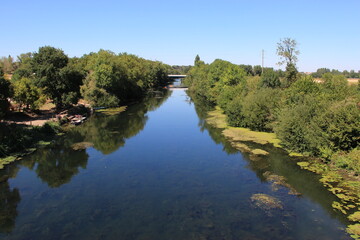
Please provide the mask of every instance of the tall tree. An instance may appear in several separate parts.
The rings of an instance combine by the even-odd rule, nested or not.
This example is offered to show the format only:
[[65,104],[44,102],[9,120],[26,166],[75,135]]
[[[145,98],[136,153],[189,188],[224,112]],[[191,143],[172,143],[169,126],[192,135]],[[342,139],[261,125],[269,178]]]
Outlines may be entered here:
[[200,60],[200,59],[199,55],[196,55],[194,62],[194,66],[198,65],[197,64]]
[[201,60],[199,56],[200,55],[196,55],[194,62],[194,66],[199,66],[205,63],[202,61]]
[[286,64],[285,80],[285,84],[283,84],[287,87],[291,85],[292,83],[296,81],[298,72],[296,68],[296,63],[298,60],[297,56],[301,53],[297,50],[297,44],[296,40],[289,38],[283,38],[285,39],[281,39],[279,43],[277,43],[277,54],[279,55],[280,59],[281,60],[277,63],[280,65]]
[[79,93],[80,86],[82,78],[82,74],[78,72],[69,65],[68,64],[69,60],[62,50],[50,46],[40,47],[38,53],[35,53],[32,60],[32,67],[35,74],[35,80],[37,86],[43,88],[45,93],[52,99],[58,108],[62,107],[71,103],[75,103],[78,97]]
[[291,64],[296,65],[296,63],[298,60],[297,56],[301,53],[297,50],[297,44],[296,40],[289,38],[283,38],[285,39],[280,39],[280,41],[281,42],[277,43],[277,55],[281,56],[280,57],[280,61],[277,63],[280,65],[286,64],[287,65]]

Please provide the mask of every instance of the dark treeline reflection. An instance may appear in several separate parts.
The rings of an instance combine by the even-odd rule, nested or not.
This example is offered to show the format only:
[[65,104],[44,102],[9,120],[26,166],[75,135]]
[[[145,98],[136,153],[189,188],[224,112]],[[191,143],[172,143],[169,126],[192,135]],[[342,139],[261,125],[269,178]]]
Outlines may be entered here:
[[0,172],[0,232],[5,233],[10,233],[15,225],[15,220],[18,214],[17,211],[17,206],[21,199],[19,191],[17,188],[11,189],[7,180],[10,178],[15,177],[18,171],[18,168],[7,168]]
[[80,169],[85,169],[87,165],[89,157],[85,149],[79,149],[75,150],[73,147],[75,143],[84,142],[92,143],[94,148],[100,151],[104,154],[109,154],[124,146],[126,140],[138,134],[144,128],[148,118],[146,113],[157,108],[171,95],[171,91],[164,90],[164,91],[154,93],[154,96],[150,96],[140,103],[135,104],[131,106],[124,112],[110,116],[103,114],[97,114],[93,116],[83,125],[72,129],[64,136],[59,139],[49,147],[44,148],[16,163],[9,165],[4,169],[0,171],[0,233],[10,233],[15,225],[15,220],[17,216],[17,206],[21,199],[20,192],[17,188],[11,189],[8,180],[15,177],[21,166],[24,166],[36,172],[37,176],[51,188],[56,188],[71,181],[74,176],[79,173]]
[[238,150],[232,147],[230,142],[226,140],[225,136],[222,135],[222,129],[218,129],[207,123],[205,119],[207,118],[208,112],[214,110],[214,106],[213,105],[202,98],[195,95],[195,94],[191,95],[191,94],[188,90],[187,93],[191,97],[191,101],[194,102],[194,105],[196,113],[199,119],[199,124],[198,124],[202,132],[206,130],[210,133],[209,134],[213,140],[216,144],[222,144],[223,148],[224,151],[229,154],[234,154],[239,152]]
[[[242,156],[248,163],[247,168],[252,170],[262,182],[266,182],[273,183],[272,179],[268,179],[266,176],[270,174],[286,178],[283,183],[285,184],[273,187],[275,192],[279,194],[291,194],[291,189],[295,190],[295,193],[299,193],[298,197],[300,198],[304,196],[321,205],[332,217],[336,218],[346,225],[348,221],[344,215],[334,211],[332,207],[332,201],[339,201],[335,196],[328,191],[319,181],[319,176],[311,172],[305,170],[301,170],[296,163],[296,158],[288,156],[288,154],[282,149],[276,148],[271,145],[262,145],[250,142],[246,142],[247,145],[253,149],[259,148],[265,150],[271,154],[264,156],[256,156],[246,152],[242,152]],[[210,104],[199,97],[191,95],[191,98],[194,103],[195,109],[199,119],[199,126],[202,131],[207,130],[215,143],[223,145],[223,150],[229,154],[233,154],[238,152],[222,134],[223,129],[216,128],[206,122],[207,114],[210,111],[214,109]]]

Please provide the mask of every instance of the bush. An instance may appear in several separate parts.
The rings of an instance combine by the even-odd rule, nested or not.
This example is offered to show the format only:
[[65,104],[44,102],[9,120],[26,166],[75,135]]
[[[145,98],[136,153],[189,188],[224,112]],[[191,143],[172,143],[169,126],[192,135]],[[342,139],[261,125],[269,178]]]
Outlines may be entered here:
[[224,111],[227,116],[227,122],[228,122],[230,126],[239,127],[244,127],[244,123],[245,117],[243,114],[242,110],[243,106],[243,98],[242,96],[238,96],[230,102],[229,101],[228,105]]
[[242,125],[251,129],[251,130],[264,131],[271,131],[272,129],[271,123],[275,120],[275,113],[278,108],[278,103],[281,97],[281,93],[279,90],[268,88],[262,88],[257,91],[249,93],[244,99],[242,105],[242,114],[245,118]]
[[316,136],[314,127],[311,123],[314,117],[323,110],[323,104],[313,99],[317,98],[313,95],[308,95],[304,97],[304,101],[296,105],[292,105],[286,106],[280,109],[277,119],[277,123],[275,125],[274,130],[278,137],[282,142],[285,147],[289,149],[297,152],[318,153],[317,142],[318,144],[319,140]]
[[281,83],[279,77],[279,75],[272,69],[267,69],[261,77],[261,79],[260,86],[263,87],[275,88],[280,87]]
[[357,106],[357,101],[353,99],[335,102],[334,102],[328,106],[324,111],[319,113],[314,119],[312,123],[319,137],[321,142],[326,143],[329,148],[333,151],[349,151],[359,146],[360,142],[360,110]]

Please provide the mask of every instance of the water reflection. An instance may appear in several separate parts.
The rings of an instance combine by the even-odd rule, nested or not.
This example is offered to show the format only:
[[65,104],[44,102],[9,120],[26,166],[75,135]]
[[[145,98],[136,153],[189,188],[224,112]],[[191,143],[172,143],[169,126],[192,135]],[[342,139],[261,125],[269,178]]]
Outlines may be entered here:
[[70,182],[71,178],[79,172],[79,168],[85,169],[87,164],[88,156],[85,150],[75,151],[68,147],[66,148],[58,148],[44,149],[34,156],[36,159],[36,163],[37,163],[35,171],[40,179],[45,182],[51,187],[58,187],[66,183]]
[[126,140],[134,136],[144,129],[145,124],[148,119],[147,112],[155,110],[171,95],[171,91],[164,90],[160,92],[156,92],[151,96],[147,97],[143,102],[130,106],[125,112],[110,116],[99,114],[94,115],[84,124],[71,130],[63,137],[59,139],[49,147],[40,149],[33,154],[24,158],[21,162],[16,162],[0,170],[0,233],[11,233],[15,225],[15,220],[17,216],[17,206],[21,199],[20,192],[17,188],[11,189],[8,180],[15,177],[22,166],[34,171],[40,179],[52,188],[57,188],[65,184],[70,182],[73,177],[79,173],[80,169],[86,169],[89,156],[86,149],[74,149],[72,144],[80,142],[88,142],[92,143],[94,148],[105,154],[109,154],[124,146]]
[[11,189],[7,180],[16,176],[18,168],[10,168],[0,173],[0,232],[6,233],[10,233],[15,225],[15,220],[18,214],[17,210],[17,206],[21,199],[19,191],[17,188]]
[[110,116],[98,114],[85,124],[75,129],[69,133],[69,138],[76,140],[79,142],[89,142],[93,143],[94,148],[106,155],[115,151],[124,145],[126,140],[138,134],[142,130],[143,130],[148,119],[146,114],[148,111],[152,111],[159,107],[171,94],[171,91],[164,90],[160,92],[156,92],[155,96],[149,97],[142,102],[129,107],[125,112]]

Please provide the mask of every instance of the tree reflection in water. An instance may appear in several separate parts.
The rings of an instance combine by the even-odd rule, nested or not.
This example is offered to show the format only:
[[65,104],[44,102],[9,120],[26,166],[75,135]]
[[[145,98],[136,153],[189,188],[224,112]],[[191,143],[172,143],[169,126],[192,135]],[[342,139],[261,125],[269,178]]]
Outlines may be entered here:
[[146,98],[140,103],[135,104],[131,106],[124,112],[110,116],[99,114],[94,115],[83,125],[72,129],[63,137],[59,139],[48,148],[40,149],[33,154],[24,158],[21,162],[16,162],[0,170],[0,233],[11,233],[15,225],[15,221],[18,214],[17,207],[21,199],[20,192],[17,188],[11,189],[8,180],[10,178],[15,178],[21,166],[25,167],[36,172],[37,176],[43,181],[47,183],[49,187],[56,188],[71,181],[72,177],[79,173],[80,169],[85,169],[87,165],[89,157],[85,149],[75,150],[71,147],[74,143],[83,142],[89,142],[93,143],[94,148],[100,151],[104,154],[109,154],[124,146],[126,140],[136,135],[143,130],[148,119],[147,112],[157,109],[171,95],[171,91],[164,90]]
[[12,178],[16,176],[18,168],[8,168],[0,171],[0,232],[5,233],[10,233],[15,225],[15,220],[18,214],[17,211],[17,206],[21,199],[19,191],[17,188],[11,190],[8,182],[8,178]]

